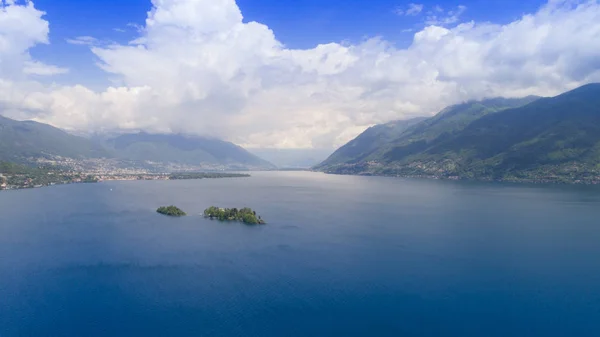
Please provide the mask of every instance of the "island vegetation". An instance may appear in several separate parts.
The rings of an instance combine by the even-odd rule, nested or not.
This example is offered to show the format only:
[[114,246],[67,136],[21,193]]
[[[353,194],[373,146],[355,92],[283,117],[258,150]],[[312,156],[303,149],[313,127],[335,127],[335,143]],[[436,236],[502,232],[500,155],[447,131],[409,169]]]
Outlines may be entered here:
[[256,212],[249,208],[243,208],[238,210],[237,208],[222,208],[211,206],[204,211],[204,216],[211,219],[211,220],[215,219],[221,221],[237,221],[242,222],[249,225],[266,224],[266,223]]
[[160,207],[157,209],[157,213],[158,213],[169,216],[177,217],[186,216],[187,214],[176,206],[162,206],[164,207]]
[[229,173],[215,172],[185,172],[183,173],[174,173],[168,176],[170,180],[183,180],[204,179],[230,178],[250,177],[250,174]]

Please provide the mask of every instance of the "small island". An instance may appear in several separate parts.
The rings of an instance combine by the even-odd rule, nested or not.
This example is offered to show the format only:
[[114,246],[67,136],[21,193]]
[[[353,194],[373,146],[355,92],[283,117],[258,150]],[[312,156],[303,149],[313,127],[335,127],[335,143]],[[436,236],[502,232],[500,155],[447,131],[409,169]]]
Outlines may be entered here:
[[164,207],[160,207],[157,209],[157,213],[158,213],[169,216],[176,217],[186,216],[187,214],[183,211],[175,206],[162,206]]
[[257,216],[256,212],[249,208],[243,208],[239,210],[236,208],[222,208],[211,206],[204,211],[204,216],[211,219],[211,220],[215,219],[221,221],[238,221],[247,224],[251,225],[266,224],[266,222],[260,217],[262,216]]

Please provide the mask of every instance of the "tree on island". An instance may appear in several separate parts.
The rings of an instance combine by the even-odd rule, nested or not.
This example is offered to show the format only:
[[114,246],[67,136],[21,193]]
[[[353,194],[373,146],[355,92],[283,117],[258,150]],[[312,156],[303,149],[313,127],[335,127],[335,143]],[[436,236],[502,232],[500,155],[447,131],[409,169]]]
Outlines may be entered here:
[[177,217],[186,216],[187,214],[183,211],[175,206],[162,206],[157,209],[157,213],[163,214],[164,215]]
[[211,206],[204,211],[204,217],[212,219],[216,219],[220,221],[239,221],[249,225],[265,224],[261,217],[256,215],[256,212],[249,208],[243,208],[239,210],[236,208],[220,208],[213,206]]

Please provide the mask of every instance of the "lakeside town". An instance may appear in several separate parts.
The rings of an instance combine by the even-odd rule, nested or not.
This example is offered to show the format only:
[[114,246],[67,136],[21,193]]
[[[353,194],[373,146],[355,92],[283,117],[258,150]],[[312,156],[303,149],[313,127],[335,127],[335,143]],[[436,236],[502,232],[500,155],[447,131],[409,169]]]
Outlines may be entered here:
[[84,183],[94,183],[106,181],[162,180],[174,180],[220,178],[249,177],[249,174],[229,173],[224,172],[225,168],[206,165],[196,167],[172,164],[164,164],[160,166],[153,166],[149,163],[144,163],[146,167],[121,161],[92,159],[78,160],[67,158],[55,158],[51,160],[45,159],[38,160],[35,166],[28,166],[5,162],[0,162],[0,190],[9,190],[35,188],[57,185]]
[[33,162],[38,166],[48,166],[60,168],[78,172],[84,172],[95,175],[119,175],[158,174],[168,172],[180,172],[221,171],[242,170],[243,168],[233,165],[228,165],[205,163],[194,165],[183,164],[171,162],[143,161],[139,161],[111,158],[85,158],[79,159],[57,156],[52,156],[48,158],[29,158],[29,162]]
[[26,173],[4,174],[0,173],[0,190],[10,190],[36,188],[58,185],[84,183],[95,183],[109,181],[125,181],[148,180],[173,180],[223,178],[246,177],[250,176],[246,174],[222,173],[198,173],[176,174],[163,173],[157,174],[143,174],[137,173],[133,174],[115,173],[109,173],[101,175],[95,175],[86,173],[68,172],[42,172],[38,173]]

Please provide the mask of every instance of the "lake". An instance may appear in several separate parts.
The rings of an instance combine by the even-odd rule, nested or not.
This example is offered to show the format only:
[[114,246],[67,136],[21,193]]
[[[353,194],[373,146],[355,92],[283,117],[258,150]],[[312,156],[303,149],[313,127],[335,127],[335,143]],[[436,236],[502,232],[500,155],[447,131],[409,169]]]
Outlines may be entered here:
[[[0,192],[0,336],[344,336],[454,336],[458,337],[555,336],[600,336],[600,188],[591,186],[544,186],[401,179],[397,178],[340,176],[306,172],[257,172],[250,178],[180,181],[140,181],[69,185],[30,190]],[[221,223],[205,219],[199,214],[210,206],[253,208],[270,224],[252,227],[237,223]],[[175,204],[190,215],[183,218],[169,218],[155,213],[156,207]]]

